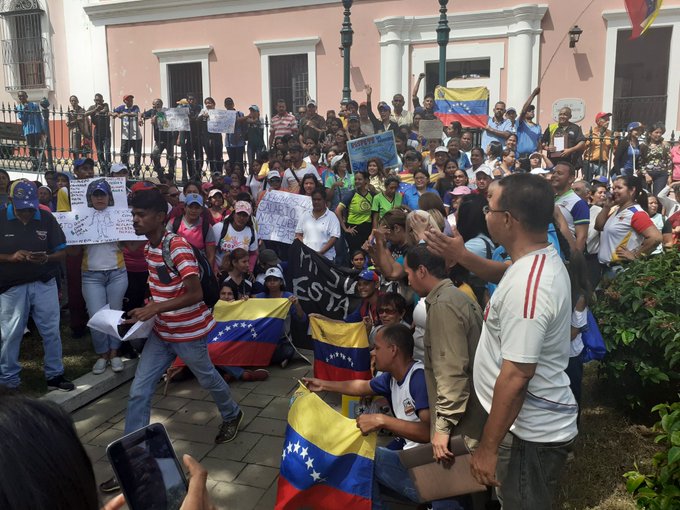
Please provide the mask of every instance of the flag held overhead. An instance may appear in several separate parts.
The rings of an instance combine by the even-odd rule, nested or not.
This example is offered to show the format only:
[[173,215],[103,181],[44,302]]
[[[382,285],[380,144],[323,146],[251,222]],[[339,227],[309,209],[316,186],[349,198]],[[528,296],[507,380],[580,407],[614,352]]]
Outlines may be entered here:
[[437,86],[434,93],[435,97],[436,109],[435,114],[443,123],[447,125],[454,121],[460,122],[463,127],[471,127],[482,128],[487,126],[489,106],[489,90],[485,87],[455,88],[449,88]]

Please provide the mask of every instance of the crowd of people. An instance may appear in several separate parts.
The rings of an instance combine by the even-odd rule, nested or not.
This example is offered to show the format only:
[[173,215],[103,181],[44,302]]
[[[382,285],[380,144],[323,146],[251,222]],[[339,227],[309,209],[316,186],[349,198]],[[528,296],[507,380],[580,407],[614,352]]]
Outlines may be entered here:
[[[375,115],[368,86],[365,102],[352,101],[322,117],[312,99],[299,120],[279,100],[266,147],[257,105],[237,117],[238,132],[227,136],[228,161],[222,161],[222,137],[207,137],[197,149],[193,131],[186,136],[187,164],[203,159],[204,150],[210,161],[210,178],[202,179],[199,165],[188,169],[191,179],[181,185],[159,163],[165,149],[169,162],[177,139],[154,129],[157,180],[133,180],[138,163],[107,163],[105,138],[94,118],[116,116],[127,121],[124,155],[129,148],[138,156],[138,123],[154,119],[163,102],[143,114],[128,94],[122,106],[110,110],[99,94],[93,107],[75,117],[80,143],[89,135],[81,120],[91,117],[98,160],[78,158],[73,173],[46,172],[44,183],[10,179],[8,172],[0,171],[0,386],[16,391],[20,384],[19,349],[30,316],[43,339],[48,388],[69,391],[75,386],[65,377],[61,356],[59,292],[67,299],[72,336],[85,335],[87,318],[106,305],[126,311],[130,322],[155,318],[154,330],[146,341],[123,353],[121,342],[93,330],[94,374],[122,370],[122,356],[141,356],[130,392],[125,433],[148,424],[154,387],[177,355],[212,395],[224,420],[214,441],[227,442],[236,437],[243,413],[230,394],[228,380],[264,380],[267,370],[212,366],[204,343],[215,322],[201,290],[199,265],[204,258],[225,301],[269,297],[288,298],[292,305],[285,333],[271,362],[285,367],[297,357],[289,323],[307,324],[308,317],[285,277],[289,244],[259,239],[256,210],[269,191],[280,191],[309,196],[312,208],[299,218],[294,237],[335,265],[356,269],[356,293],[362,304],[343,320],[366,323],[377,373],[371,381],[331,382],[306,378],[309,389],[388,397],[394,416],[362,415],[356,420],[363,433],[388,429],[402,440],[377,451],[373,503],[381,509],[385,491],[417,502],[416,490],[394,450],[431,442],[436,461],[451,463],[450,438],[462,435],[473,454],[472,473],[479,482],[493,488],[506,509],[548,508],[577,432],[581,387],[583,331],[593,291],[636,259],[677,248],[680,238],[680,151],[663,140],[664,126],[630,123],[622,141],[613,144],[606,111],[596,114],[594,130],[601,136],[587,139],[566,108],[544,130],[536,122],[533,102],[540,91],[536,88],[520,110],[496,102],[478,146],[473,146],[474,133],[454,122],[444,128],[439,139],[422,139],[418,122],[437,118],[434,96],[428,93],[420,106],[417,80],[411,112],[400,94],[378,103]],[[66,247],[64,234],[51,212],[70,211],[69,189],[72,179],[91,179],[98,166],[101,174],[127,179],[134,230],[148,240]],[[351,171],[346,141],[389,130],[393,131],[400,165],[388,169],[379,157],[369,161],[366,171]],[[105,178],[90,190],[93,208],[106,208],[113,193]],[[476,498],[460,497],[432,502],[432,508],[474,508]],[[188,93],[187,107],[195,109],[197,122],[205,116]],[[104,491],[118,490],[114,478],[101,485]],[[215,108],[213,98],[206,98],[205,109]],[[77,97],[70,104],[79,113]]]

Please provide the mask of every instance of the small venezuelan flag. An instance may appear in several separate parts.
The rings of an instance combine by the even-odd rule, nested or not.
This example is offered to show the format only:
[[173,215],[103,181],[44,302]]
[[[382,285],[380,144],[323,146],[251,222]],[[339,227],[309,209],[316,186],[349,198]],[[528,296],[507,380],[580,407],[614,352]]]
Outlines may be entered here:
[[314,342],[314,376],[325,380],[338,381],[361,379],[369,380],[371,376],[370,367],[370,352],[366,328],[363,322],[355,323],[336,322],[313,316],[310,320],[312,335]]
[[293,396],[283,448],[275,510],[311,509],[316,510],[367,510],[371,509],[373,470],[376,440],[375,432],[364,437],[356,425],[356,421],[342,416],[321,400],[319,396],[310,392],[301,385]]
[[[213,313],[216,325],[208,336],[208,351],[213,364],[225,366],[266,366],[270,364],[270,360],[278,342],[284,335],[284,323],[290,309],[290,300],[283,298],[271,298],[263,299],[253,298],[246,301],[239,300],[231,302],[217,301]],[[176,366],[185,365],[178,359]]]
[[635,39],[644,33],[651,25],[658,15],[662,5],[662,0],[625,0],[625,4],[632,26],[632,30],[631,39]]
[[489,90],[485,87],[459,88],[454,89],[437,86],[434,93],[437,108],[435,114],[446,126],[454,121],[458,121],[464,127],[482,128],[486,126],[488,121],[489,101]]

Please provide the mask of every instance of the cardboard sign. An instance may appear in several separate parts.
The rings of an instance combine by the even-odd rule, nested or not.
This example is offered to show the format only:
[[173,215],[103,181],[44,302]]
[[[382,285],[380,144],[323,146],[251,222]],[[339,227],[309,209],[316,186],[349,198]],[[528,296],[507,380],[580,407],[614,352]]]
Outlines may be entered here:
[[441,141],[444,135],[443,131],[444,125],[441,120],[436,119],[434,120],[421,120],[419,124],[419,134],[426,140],[435,139]]
[[213,109],[208,111],[209,117],[207,123],[207,128],[209,133],[234,133],[237,114],[237,110],[221,110]]
[[399,167],[399,160],[396,148],[393,131],[389,130],[385,132],[356,139],[347,142],[347,148],[350,160],[350,164],[352,172],[360,171],[367,172],[368,161],[373,158],[379,158],[386,169]]
[[297,223],[304,213],[312,209],[311,197],[285,192],[272,190],[266,193],[258,205],[256,217],[258,224],[258,238],[266,240],[277,241],[289,244],[293,242]]
[[189,114],[189,109],[184,107],[180,107],[178,108],[171,108],[157,114],[157,123],[161,131],[190,131]]

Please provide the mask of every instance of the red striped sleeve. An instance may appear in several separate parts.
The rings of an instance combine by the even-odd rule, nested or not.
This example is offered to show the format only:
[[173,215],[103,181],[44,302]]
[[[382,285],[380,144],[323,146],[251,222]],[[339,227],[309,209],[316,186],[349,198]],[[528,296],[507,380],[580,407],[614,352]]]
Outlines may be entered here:
[[546,258],[546,254],[542,254],[540,257],[540,263],[536,277],[534,285],[532,302],[531,313],[530,318],[533,319],[535,315],[536,302],[537,298],[538,289],[542,272],[544,267]]
[[534,259],[527,282],[525,291],[524,308],[524,318],[527,318],[530,299],[531,287],[532,282],[534,273],[538,260],[538,256],[534,256]]

